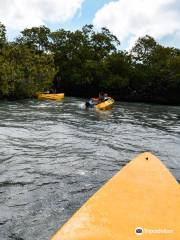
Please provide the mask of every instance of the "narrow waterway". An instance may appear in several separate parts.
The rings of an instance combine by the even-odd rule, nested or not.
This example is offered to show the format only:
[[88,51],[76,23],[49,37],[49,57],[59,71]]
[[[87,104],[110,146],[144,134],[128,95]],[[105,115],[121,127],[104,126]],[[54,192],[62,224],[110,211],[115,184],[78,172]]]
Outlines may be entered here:
[[180,180],[180,107],[155,105],[135,103],[123,103],[117,102],[112,110],[104,112],[88,111],[84,109],[84,100],[76,98],[67,98],[60,102],[44,102],[33,100],[10,102],[4,101],[0,102],[0,240],[31,240],[35,239],[42,240],[50,239],[51,235],[102,185],[131,159],[141,152],[150,151],[158,156],[170,170],[179,182]]

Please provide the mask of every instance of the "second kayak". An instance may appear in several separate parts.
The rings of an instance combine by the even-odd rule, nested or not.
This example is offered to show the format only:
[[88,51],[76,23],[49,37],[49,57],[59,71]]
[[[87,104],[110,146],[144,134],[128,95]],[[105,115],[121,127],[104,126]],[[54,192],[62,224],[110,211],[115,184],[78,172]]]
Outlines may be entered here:
[[64,99],[64,93],[58,93],[54,94],[48,93],[42,93],[38,94],[38,99],[41,100],[59,100]]

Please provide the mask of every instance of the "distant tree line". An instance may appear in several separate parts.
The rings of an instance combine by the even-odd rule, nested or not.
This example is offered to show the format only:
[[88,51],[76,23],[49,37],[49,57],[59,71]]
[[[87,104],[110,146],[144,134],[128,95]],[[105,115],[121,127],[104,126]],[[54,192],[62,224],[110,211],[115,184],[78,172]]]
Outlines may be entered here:
[[73,32],[62,29],[52,32],[49,28],[42,26],[23,30],[18,38],[14,42],[9,42],[6,37],[6,29],[4,25],[0,23],[0,98],[11,98],[15,99],[33,97],[39,92],[45,91],[51,89],[57,92],[65,92],[67,95],[85,97],[96,96],[100,90],[110,93],[116,100],[154,102],[172,104],[180,104],[180,50],[175,48],[165,47],[159,44],[151,37],[147,35],[138,39],[134,46],[129,52],[120,50],[120,42],[108,29],[102,28],[99,32],[95,31],[93,25],[85,25],[81,30],[77,30]]

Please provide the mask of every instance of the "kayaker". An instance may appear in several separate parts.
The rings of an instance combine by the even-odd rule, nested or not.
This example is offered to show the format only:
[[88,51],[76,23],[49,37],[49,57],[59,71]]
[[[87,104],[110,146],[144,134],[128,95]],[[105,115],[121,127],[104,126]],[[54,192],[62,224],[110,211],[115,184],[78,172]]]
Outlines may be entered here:
[[104,101],[108,100],[108,94],[106,93],[100,92],[99,95],[99,100],[100,102],[104,102]]
[[108,94],[106,92],[104,95],[104,101],[108,100]]
[[90,100],[86,101],[86,107],[90,108],[94,107],[95,103],[94,105],[94,102],[92,98]]
[[104,101],[104,92],[100,92],[99,95],[99,101],[102,102]]

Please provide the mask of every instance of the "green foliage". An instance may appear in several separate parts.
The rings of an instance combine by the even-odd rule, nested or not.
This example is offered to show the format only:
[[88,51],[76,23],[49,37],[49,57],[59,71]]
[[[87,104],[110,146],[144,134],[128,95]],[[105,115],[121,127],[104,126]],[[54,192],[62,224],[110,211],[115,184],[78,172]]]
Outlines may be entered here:
[[17,42],[28,46],[42,52],[48,50],[49,46],[49,41],[50,29],[44,26],[39,26],[41,27],[33,27],[30,29],[26,29],[21,32],[21,36],[17,39]]
[[148,36],[143,37],[145,38],[139,38],[134,47],[131,51],[131,55],[134,62],[134,72],[135,80],[133,84],[134,89],[142,95],[146,96],[151,102],[152,100],[170,103],[171,101],[179,103],[178,97],[180,88],[179,84],[180,80],[179,76],[180,76],[179,50],[174,48],[164,47],[156,43],[154,39]]
[[53,88],[58,91],[64,91],[68,94],[80,96],[92,96],[103,90],[109,92],[118,99],[137,101],[149,101],[171,103],[180,103],[179,93],[180,89],[180,50],[174,48],[164,47],[159,44],[151,37],[147,35],[138,39],[131,51],[129,52],[119,50],[120,41],[107,29],[103,28],[97,32],[92,25],[85,25],[81,30],[77,30],[73,32],[62,29],[51,32],[49,28],[42,26],[23,30],[15,42],[7,42],[6,37],[6,29],[4,25],[0,23],[0,97],[12,97],[17,98],[32,97],[38,92]]
[[6,41],[6,29],[4,25],[0,22],[0,45],[5,43]]
[[121,89],[128,88],[129,84],[129,79],[131,75],[132,70],[131,67],[131,59],[128,55],[127,53],[119,51],[120,52],[115,52],[109,55],[104,62],[104,68],[106,71],[105,77],[104,78],[101,84],[102,87],[108,91],[108,89]]
[[119,42],[116,37],[111,34],[108,29],[104,28],[99,32],[95,32],[95,31],[92,25],[87,25],[82,28],[82,31],[78,30],[73,32],[66,31],[62,29],[51,33],[50,37],[52,42],[51,49],[54,55],[55,59],[55,63],[59,71],[61,81],[64,86],[79,86],[81,87],[90,85],[99,88],[101,85],[101,81],[105,76],[105,72],[103,67],[105,59],[111,54],[116,51],[116,46],[118,46]]
[[149,62],[149,58],[150,58],[152,53],[156,47],[157,45],[156,41],[151,37],[147,35],[145,37],[141,38],[138,39],[131,51],[132,59],[136,62],[140,62],[147,65]]
[[22,98],[33,97],[37,92],[46,90],[52,85],[54,77],[56,73],[53,56],[52,54],[45,52],[40,52],[33,48],[35,47],[33,46],[30,47],[27,43],[6,43],[6,41],[3,41],[1,46],[0,59],[0,98],[8,97],[13,98]]

